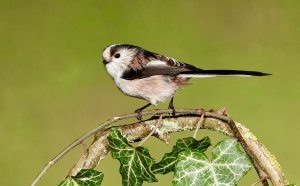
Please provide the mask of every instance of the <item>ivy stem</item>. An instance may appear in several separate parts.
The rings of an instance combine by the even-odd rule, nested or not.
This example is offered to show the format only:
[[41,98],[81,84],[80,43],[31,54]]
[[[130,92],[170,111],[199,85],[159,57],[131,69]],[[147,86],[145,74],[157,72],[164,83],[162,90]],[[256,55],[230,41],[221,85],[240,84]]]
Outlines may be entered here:
[[160,126],[161,126],[162,122],[161,123],[163,115],[161,114],[159,117],[159,119],[151,132],[140,142],[138,146],[142,146],[143,143],[149,139]]
[[204,118],[205,112],[203,109],[201,112],[201,116],[198,122],[197,123],[196,129],[195,129],[194,133],[193,138],[196,138],[197,133],[202,126],[204,122]]

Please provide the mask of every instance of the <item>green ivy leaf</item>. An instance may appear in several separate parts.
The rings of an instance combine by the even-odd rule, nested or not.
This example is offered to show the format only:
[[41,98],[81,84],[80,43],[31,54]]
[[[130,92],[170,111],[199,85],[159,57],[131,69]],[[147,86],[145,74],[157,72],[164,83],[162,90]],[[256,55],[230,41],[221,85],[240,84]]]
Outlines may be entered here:
[[61,182],[60,182],[59,186],[100,186],[103,179],[104,174],[101,172],[96,171],[92,169],[82,169],[73,177],[65,179]]
[[150,167],[155,161],[150,155],[148,149],[141,147],[133,148],[128,142],[121,134],[119,130],[113,129],[108,137],[111,152],[113,158],[119,160],[121,165],[120,171],[122,178],[122,184],[125,186],[138,186],[142,185],[143,181],[152,182],[156,182],[157,180],[154,174],[150,171]]
[[173,183],[177,186],[187,186],[185,185],[194,186],[202,186],[215,185],[232,186],[236,184],[250,169],[252,165],[250,159],[244,152],[239,149],[239,145],[237,141],[232,139],[227,139],[220,142],[216,145],[212,151],[212,161],[210,161],[204,153],[193,149],[189,149],[182,152],[178,155],[178,162],[175,168],[175,173]]
[[174,171],[176,163],[177,163],[177,157],[179,153],[184,151],[188,149],[192,149],[197,150],[201,152],[204,152],[211,144],[209,137],[205,137],[202,139],[198,141],[194,138],[193,137],[189,137],[189,138],[178,139],[175,146],[173,146],[173,148],[171,152],[164,155],[162,159],[159,163],[155,164],[151,167],[152,172],[156,174],[165,174]]

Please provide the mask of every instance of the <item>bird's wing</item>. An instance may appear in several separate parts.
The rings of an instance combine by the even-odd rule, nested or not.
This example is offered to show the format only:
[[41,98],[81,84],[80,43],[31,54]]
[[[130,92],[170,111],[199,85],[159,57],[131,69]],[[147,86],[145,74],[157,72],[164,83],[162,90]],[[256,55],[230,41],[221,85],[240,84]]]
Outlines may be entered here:
[[158,54],[144,50],[144,51],[141,52],[137,54],[137,55],[131,63],[131,64],[128,70],[124,72],[122,78],[129,80],[138,79],[140,79],[156,75],[176,75],[178,74],[192,72],[202,70],[193,66],[176,60],[163,55]]
[[186,63],[180,62],[166,56],[158,54],[142,49],[138,49],[137,54],[129,67],[123,74],[122,78],[129,80],[140,79],[145,78],[156,75],[166,75],[173,76],[177,75],[180,77],[190,78],[194,77],[199,78],[215,77],[222,76],[263,76],[271,74],[260,72],[255,71],[233,70],[208,70],[200,69],[192,65]]

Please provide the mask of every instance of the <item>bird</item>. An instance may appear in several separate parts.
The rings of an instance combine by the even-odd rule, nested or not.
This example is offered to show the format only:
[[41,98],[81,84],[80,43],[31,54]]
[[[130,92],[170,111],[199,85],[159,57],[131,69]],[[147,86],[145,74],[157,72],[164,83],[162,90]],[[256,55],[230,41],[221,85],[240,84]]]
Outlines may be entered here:
[[192,78],[201,78],[225,76],[243,76],[247,77],[254,76],[261,76],[272,75],[270,74],[256,71],[234,70],[207,70],[196,67],[190,64],[178,61],[170,57],[153,52],[131,44],[113,44],[103,49],[103,63],[105,66],[108,73],[114,81],[120,91],[126,95],[148,101],[149,103],[142,107],[135,110],[138,120],[142,120],[142,111],[146,108],[152,105],[156,106],[159,103],[163,102],[168,99],[170,99],[168,108],[172,110],[172,114],[175,115],[176,111],[173,102],[176,92],[181,88],[189,84],[188,81]]

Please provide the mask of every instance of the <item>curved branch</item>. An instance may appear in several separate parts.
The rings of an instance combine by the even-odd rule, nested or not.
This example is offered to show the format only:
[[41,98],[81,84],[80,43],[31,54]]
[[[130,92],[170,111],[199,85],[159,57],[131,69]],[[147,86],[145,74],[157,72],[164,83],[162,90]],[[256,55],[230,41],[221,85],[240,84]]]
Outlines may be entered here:
[[[240,124],[234,122],[229,118],[223,115],[223,112],[205,112],[205,119],[201,128],[219,132],[231,137],[238,139],[245,150],[252,160],[255,167],[261,179],[265,180],[269,177],[274,185],[282,185],[287,182],[282,173],[275,158],[272,156],[262,144],[258,142],[254,135],[246,128]],[[137,117],[137,114],[129,114],[112,118],[76,140],[70,145],[67,147],[47,164],[36,178],[32,184],[32,186],[36,185],[41,178],[45,175],[49,168],[71,150],[80,144],[89,137],[95,134],[95,138],[93,142],[69,172],[68,176],[73,176],[77,174],[77,172],[84,168],[89,169],[93,168],[98,165],[99,161],[105,157],[109,150],[107,136],[112,128],[111,125],[121,120]],[[156,130],[153,135],[166,143],[170,142],[169,141],[168,133],[183,131],[194,130],[197,123],[203,110],[201,109],[177,109],[176,112],[184,115],[172,117],[164,117],[162,120],[161,127]],[[127,139],[128,141],[133,142],[141,139],[147,136],[154,129],[158,119],[158,117],[153,117],[148,120],[127,125],[117,126],[113,126],[118,128]],[[169,109],[163,110],[152,110],[143,112],[143,115],[156,115],[167,114],[173,111]]]
[[[137,117],[137,113],[132,113],[134,114],[130,114],[118,116],[112,118],[101,124],[97,127],[96,128],[77,139],[63,150],[60,153],[47,163],[39,174],[35,179],[31,185],[31,186],[35,186],[40,180],[54,164],[58,161],[66,154],[71,150],[82,143],[83,141],[96,133],[117,122],[118,121],[127,119],[131,118],[135,118]],[[158,110],[159,109],[155,110],[145,111],[142,113],[144,116],[149,115],[168,114],[172,113],[172,109],[164,109]],[[177,109],[176,112],[179,113],[192,114],[196,114],[198,113],[198,109]],[[220,117],[220,119],[226,119],[226,117],[220,116],[216,115],[215,113],[215,117]]]

